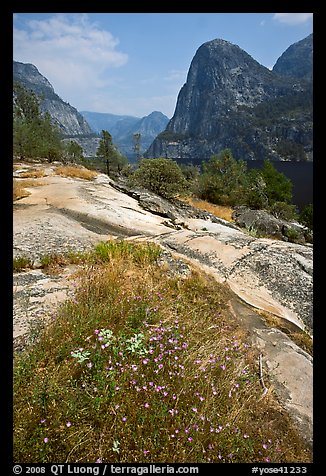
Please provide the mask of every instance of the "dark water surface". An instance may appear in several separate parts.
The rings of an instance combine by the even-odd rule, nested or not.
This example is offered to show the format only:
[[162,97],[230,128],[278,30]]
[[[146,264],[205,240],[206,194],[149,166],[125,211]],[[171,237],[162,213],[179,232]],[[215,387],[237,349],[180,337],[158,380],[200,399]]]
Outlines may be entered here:
[[[313,202],[313,162],[285,162],[273,161],[272,163],[277,170],[282,173],[292,181],[293,185],[293,203],[301,210],[306,205]],[[246,161],[248,169],[257,168],[262,168],[264,161],[260,160],[256,160],[254,161]]]

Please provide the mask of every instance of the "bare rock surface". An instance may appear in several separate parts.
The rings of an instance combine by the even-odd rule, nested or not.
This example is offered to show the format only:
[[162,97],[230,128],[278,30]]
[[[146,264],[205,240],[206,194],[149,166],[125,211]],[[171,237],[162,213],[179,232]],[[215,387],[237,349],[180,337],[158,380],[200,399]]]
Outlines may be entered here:
[[[199,220],[188,220],[189,230],[171,233],[167,236],[161,237],[160,241],[170,248],[181,254],[185,255],[208,268],[222,282],[226,282],[237,295],[253,306],[265,310],[290,321],[302,329],[307,328],[311,333],[313,328],[312,313],[312,249],[305,246],[266,239],[258,239],[252,238],[237,230],[225,227],[219,224],[208,224]],[[205,226],[206,232],[200,230]]]
[[252,344],[259,350],[262,361],[262,376],[267,389],[271,386],[278,396],[281,403],[295,421],[296,425],[308,444],[312,447],[313,443],[313,394],[312,390],[313,368],[313,358],[306,352],[293,342],[287,334],[276,328],[268,326],[264,320],[246,304],[233,297],[230,304],[231,312],[249,330]]
[[[312,335],[313,248],[309,246],[268,239],[258,239],[246,234],[234,225],[205,213],[175,203],[169,207],[156,196],[126,193],[107,176],[100,174],[92,181],[55,175],[55,165],[33,164],[33,168],[38,167],[45,171],[41,186],[28,188],[29,196],[14,202],[13,238],[14,256],[27,256],[38,266],[41,255],[60,254],[70,250],[81,250],[90,248],[97,242],[114,237],[155,241],[163,247],[165,255],[177,260],[177,268],[186,274],[188,262],[214,275],[216,279],[229,285],[235,297],[232,307],[233,311],[244,325],[249,326],[252,340],[263,355],[265,370],[269,375],[284,406],[296,420],[299,428],[310,443],[312,439],[312,358],[298,347],[282,331],[267,326],[262,318],[255,312],[255,308],[262,309],[282,318],[296,328],[307,329]],[[73,293],[75,268],[65,268],[60,275],[50,276],[38,269],[14,275],[14,338],[18,347],[35,322],[50,319],[57,306]],[[20,170],[25,171],[31,166],[24,164],[14,171],[19,181]]]
[[26,338],[33,339],[33,331],[37,332],[38,326],[43,326],[49,321],[55,318],[57,307],[69,297],[73,296],[74,284],[73,275],[78,267],[70,266],[57,275],[49,275],[38,269],[32,270],[27,272],[15,273],[13,279],[13,293],[14,297],[13,306],[13,336],[16,350],[24,347]]

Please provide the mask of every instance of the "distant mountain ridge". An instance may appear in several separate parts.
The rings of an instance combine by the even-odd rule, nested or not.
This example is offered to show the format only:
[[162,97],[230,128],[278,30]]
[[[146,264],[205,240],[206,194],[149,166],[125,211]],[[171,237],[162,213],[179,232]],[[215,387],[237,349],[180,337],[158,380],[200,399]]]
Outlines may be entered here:
[[87,121],[94,132],[99,133],[103,130],[107,130],[112,134],[117,132],[117,122],[124,123],[129,127],[139,121],[141,118],[127,115],[118,115],[109,113],[105,113],[85,111],[79,111]]
[[[261,65],[240,47],[222,39],[216,39],[205,43],[199,47],[191,63],[186,81],[179,93],[175,111],[165,130],[154,141],[145,153],[146,157],[168,157],[179,160],[199,162],[229,147],[237,159],[251,160],[260,159],[283,160],[312,160],[312,73],[312,35],[293,45],[284,53],[275,66],[276,71],[272,71]],[[291,63],[290,74],[286,67]],[[287,69],[287,75],[281,72]]]
[[103,130],[108,130],[112,136],[114,142],[118,147],[120,151],[130,159],[135,158],[133,135],[139,133],[140,135],[140,154],[146,151],[158,134],[164,130],[169,120],[169,118],[159,111],[155,111],[141,118],[133,116],[123,115],[116,115],[108,113],[101,113],[86,111],[81,111],[81,113],[96,133],[99,133]]

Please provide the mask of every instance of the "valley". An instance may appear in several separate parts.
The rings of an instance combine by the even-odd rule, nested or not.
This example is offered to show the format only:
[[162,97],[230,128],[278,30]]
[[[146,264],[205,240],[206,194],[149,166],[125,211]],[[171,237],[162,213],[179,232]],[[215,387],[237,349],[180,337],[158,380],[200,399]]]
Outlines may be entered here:
[[[14,61],[13,240],[13,311],[15,458],[20,462],[190,462],[239,462],[312,463],[313,433],[313,268],[312,191],[313,151],[312,82],[313,34],[289,46],[270,69],[262,65],[238,46],[218,37],[199,45],[189,67],[187,79],[179,91],[172,119],[156,110],[143,117],[78,110],[60,98],[47,78],[32,64]],[[180,73],[165,76],[166,83]],[[224,219],[215,210],[224,207]]]

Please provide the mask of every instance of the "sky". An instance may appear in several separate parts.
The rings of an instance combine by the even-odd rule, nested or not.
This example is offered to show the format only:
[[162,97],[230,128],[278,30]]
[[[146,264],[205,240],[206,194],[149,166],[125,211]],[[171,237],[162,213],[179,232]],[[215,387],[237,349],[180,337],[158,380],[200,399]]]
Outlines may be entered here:
[[203,43],[218,38],[223,39],[239,46],[265,67],[272,68],[279,57],[290,45],[304,38],[313,32],[313,13],[21,13],[13,13],[13,60],[25,63],[32,63],[50,82],[59,96],[78,110],[144,117],[154,111],[159,111],[171,118],[174,112],[178,94],[186,79],[191,62],[197,50]]

